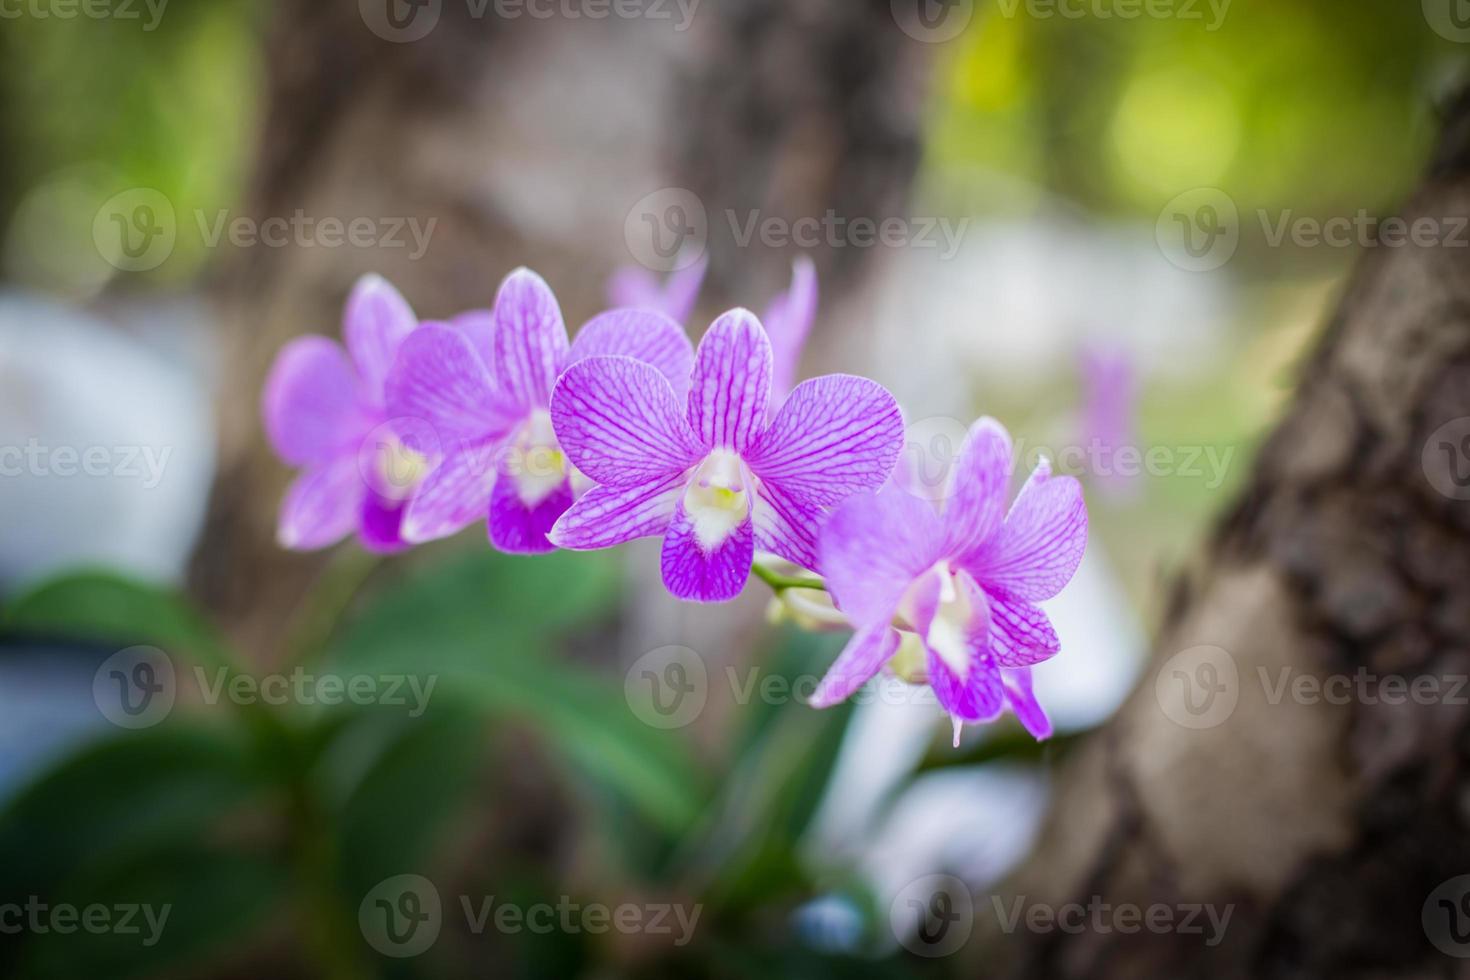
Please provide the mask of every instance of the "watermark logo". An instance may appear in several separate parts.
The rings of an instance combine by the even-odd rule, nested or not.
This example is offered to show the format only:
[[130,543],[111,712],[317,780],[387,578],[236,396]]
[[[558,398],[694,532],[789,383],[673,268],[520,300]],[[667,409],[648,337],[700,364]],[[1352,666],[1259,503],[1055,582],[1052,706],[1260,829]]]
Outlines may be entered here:
[[895,21],[903,32],[913,39],[925,43],[942,43],[956,38],[969,26],[975,15],[975,0],[891,0],[891,11]]
[[1159,670],[1155,680],[1155,695],[1162,711],[1173,723],[1188,729],[1210,729],[1222,724],[1232,716],[1238,703],[1240,688],[1238,668],[1233,657],[1219,646],[1199,645],[1182,651],[1169,658]]
[[705,707],[708,696],[708,673],[702,657],[692,649],[681,646],[666,646],[649,652],[635,661],[625,676],[625,698],[634,715],[651,727],[663,730],[672,730],[685,727],[697,719]]
[[80,906],[69,903],[48,903],[33,894],[23,902],[0,903],[0,935],[15,935],[23,933],[38,935],[53,934],[66,935],[82,932],[93,935],[137,936],[142,947],[153,947],[159,942],[173,907],[171,902],[156,906],[146,903],[89,904]]
[[1213,948],[1223,941],[1235,908],[1234,904],[1219,906],[1203,903],[1164,904],[1155,902],[1145,907],[1129,902],[1111,903],[1099,895],[1093,895],[1085,902],[1070,902],[1059,905],[1029,902],[1023,894],[1008,903],[999,896],[991,896],[990,903],[1002,932],[1009,935],[1020,929],[1037,934],[1061,933],[1075,935],[1087,933],[1096,935],[1149,933],[1200,937],[1206,947]]
[[428,950],[436,942],[442,927],[443,916],[440,895],[431,881],[421,875],[403,874],[382,881],[365,896],[359,908],[359,927],[370,946],[384,955],[395,958],[415,957]]
[[974,902],[972,894],[963,881],[950,875],[934,874],[916,880],[900,891],[890,906],[890,923],[894,936],[908,951],[923,957],[936,958],[950,955],[963,947],[970,937],[974,924]]
[[359,9],[363,22],[374,35],[393,43],[408,43],[423,39],[437,26],[442,10],[442,0],[359,0]]
[[691,191],[681,188],[664,188],[643,197],[630,210],[625,220],[625,241],[630,253],[638,263],[655,272],[667,273],[690,267],[702,257],[707,247],[709,230],[708,212],[700,198]]
[[169,0],[0,0],[0,20],[15,20],[27,17],[38,21],[55,20],[68,21],[80,18],[97,21],[103,20],[142,21],[142,31],[152,33],[160,24]]
[[106,659],[94,674],[92,689],[94,701],[101,713],[112,723],[127,729],[142,729],[158,724],[170,714],[176,698],[176,674],[170,658],[160,649],[150,646],[133,646],[117,652]]
[[1195,188],[1177,196],[1165,205],[1156,223],[1156,242],[1167,260],[1181,269],[1197,272],[1212,271],[1225,265],[1234,255],[1238,247],[1240,235],[1239,213],[1234,201],[1221,190],[1214,188]]
[[1470,875],[1461,875],[1443,882],[1428,896],[1421,910],[1421,921],[1425,934],[1436,948],[1447,955],[1458,958],[1470,958]]
[[1429,437],[1422,449],[1421,463],[1424,474],[1433,488],[1445,497],[1456,500],[1470,500],[1470,417],[1460,417],[1443,424]]
[[1423,13],[1426,21],[1434,32],[1450,41],[1458,43],[1470,43],[1470,0],[1421,0]]
[[95,216],[93,223],[93,241],[100,255],[115,268],[128,272],[143,272],[156,268],[169,258],[174,249],[177,237],[176,215],[171,202],[159,191],[149,188],[133,188],[115,195],[104,203]]

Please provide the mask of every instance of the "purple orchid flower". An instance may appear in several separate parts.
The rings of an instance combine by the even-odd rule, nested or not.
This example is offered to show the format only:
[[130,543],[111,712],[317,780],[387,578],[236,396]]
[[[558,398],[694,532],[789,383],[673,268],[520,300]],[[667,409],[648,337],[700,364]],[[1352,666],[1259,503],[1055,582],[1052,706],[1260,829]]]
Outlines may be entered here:
[[666,282],[661,283],[653,272],[640,266],[629,266],[618,269],[607,281],[607,294],[612,307],[647,310],[662,313],[681,325],[687,323],[693,313],[708,267],[708,258],[702,257],[696,261],[671,273]]
[[794,262],[791,287],[773,299],[767,309],[763,321],[772,344],[774,368],[771,413],[777,411],[795,386],[800,359],[817,312],[819,295],[815,265],[809,257],[801,256]]
[[1137,445],[1136,422],[1138,395],[1138,377],[1135,365],[1125,352],[1095,348],[1082,352],[1080,363],[1084,392],[1082,419],[1082,442],[1098,461],[1105,459],[1115,465],[1093,474],[1098,487],[1114,498],[1123,498],[1135,494],[1139,486],[1132,475],[1116,472],[1119,449]]
[[859,494],[835,509],[821,535],[822,570],[838,607],[848,616],[857,631],[815,691],[811,704],[826,708],[847,698],[905,649],[900,660],[917,660],[912,679],[924,678],[954,722],[956,746],[962,724],[991,721],[1007,706],[1038,740],[1050,736],[1052,726],[1033,695],[1029,668],[1055,655],[1061,646],[1048,617],[1035,603],[1055,596],[1072,577],[1085,550],[1088,520],[1080,484],[1069,476],[1052,476],[1045,460],[1035,470],[1003,517],[1012,471],[1012,444],[1001,424],[985,417],[973,425],[956,459],[948,502],[941,515],[929,502],[891,485],[878,494]]
[[598,484],[568,510],[551,532],[552,541],[571,550],[602,549],[644,536],[663,536],[662,570],[665,586],[678,598],[713,603],[735,598],[747,581],[757,548],[811,569],[817,565],[815,531],[828,509],[856,493],[879,487],[892,469],[903,442],[902,416],[890,392],[870,380],[839,374],[799,384],[773,419],[768,420],[773,364],[770,340],[757,317],[739,308],[719,317],[699,344],[686,403],[668,379],[649,366],[627,357],[593,357],[570,367],[552,396],[553,427],[573,464]]
[[672,384],[687,384],[694,351],[681,326],[652,311],[614,310],[592,319],[571,344],[556,297],[545,281],[527,269],[514,271],[500,287],[493,311],[465,314],[449,324],[426,323],[405,343],[387,385],[389,410],[397,417],[416,421],[432,432],[433,460],[407,507],[402,529],[406,541],[421,542],[448,536],[487,516],[490,541],[506,553],[533,554],[555,550],[546,535],[574,499],[573,478],[550,421],[551,394],[561,373],[570,365],[593,355],[624,355],[638,360]]
[[305,336],[289,342],[277,356],[263,391],[262,412],[267,437],[279,458],[303,471],[288,490],[279,515],[278,540],[287,549],[310,550],[329,547],[356,529],[365,548],[388,553],[405,547],[399,530],[405,502],[421,472],[420,459],[409,438],[390,423],[385,404],[385,379],[403,342],[419,325],[406,300],[383,278],[371,275],[359,279],[346,304],[342,328],[347,348],[324,336]]

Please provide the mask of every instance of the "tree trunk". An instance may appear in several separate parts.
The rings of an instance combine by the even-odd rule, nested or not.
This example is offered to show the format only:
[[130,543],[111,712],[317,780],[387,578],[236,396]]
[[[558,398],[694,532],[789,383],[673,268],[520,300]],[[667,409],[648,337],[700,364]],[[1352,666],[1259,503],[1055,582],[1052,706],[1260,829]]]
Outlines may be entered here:
[[[1349,283],[1287,415],[1264,448],[1243,496],[1222,520],[1196,569],[1177,584],[1144,682],[1114,720],[1078,752],[1061,773],[1055,807],[1031,863],[996,896],[977,898],[975,912],[987,971],[1003,961],[1011,975],[1038,978],[1451,976],[1469,948],[1464,883],[1442,884],[1470,870],[1470,708],[1470,475],[1470,257],[1463,228],[1470,211],[1470,97],[1468,92],[1448,108],[1444,135],[1427,180],[1402,217],[1432,221],[1451,245],[1369,248]],[[1062,910],[1069,902],[1084,906],[1088,925],[1063,931],[1042,917],[1007,928],[1013,910]],[[1195,902],[1231,915],[1220,942],[1202,913],[1203,935],[1179,927]],[[1174,928],[1119,918],[1119,906],[1168,906]]]

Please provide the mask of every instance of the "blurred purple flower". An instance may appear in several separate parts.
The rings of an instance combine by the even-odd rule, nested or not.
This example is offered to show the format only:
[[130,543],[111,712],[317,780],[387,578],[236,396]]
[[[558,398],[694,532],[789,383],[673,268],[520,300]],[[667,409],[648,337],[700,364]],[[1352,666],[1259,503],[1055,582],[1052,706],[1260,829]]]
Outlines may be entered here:
[[280,351],[268,377],[261,400],[266,436],[280,459],[303,470],[288,491],[279,515],[278,539],[285,548],[308,550],[329,547],[356,529],[366,548],[387,553],[405,546],[399,532],[405,501],[421,473],[421,458],[409,439],[388,422],[384,393],[386,377],[402,342],[418,327],[415,315],[403,297],[383,278],[369,274],[358,281],[347,301],[342,325],[347,350],[330,338],[314,335],[294,339]]
[[654,273],[640,266],[629,266],[617,269],[607,282],[607,294],[610,305],[620,308],[648,310],[661,313],[682,325],[687,324],[694,311],[707,269],[708,259],[703,257],[695,262],[670,274],[666,282],[661,282]]
[[567,510],[550,535],[559,546],[576,550],[602,549],[644,536],[663,536],[662,570],[665,586],[680,599],[711,602],[733,599],[746,583],[757,548],[811,569],[816,567],[816,530],[828,509],[856,493],[879,487],[891,471],[903,441],[901,413],[891,394],[871,380],[838,374],[799,384],[772,420],[768,418],[773,368],[772,344],[757,317],[739,308],[719,317],[700,343],[686,400],[658,371],[627,357],[594,357],[568,368],[551,399],[554,428],[573,464],[599,484]]
[[822,571],[838,607],[848,616],[857,631],[816,690],[811,704],[825,708],[846,699],[898,655],[901,676],[926,681],[954,721],[956,745],[962,724],[992,721],[1008,706],[1037,739],[1049,737],[1052,726],[1032,693],[1030,667],[1057,654],[1060,642],[1045,613],[1035,603],[1055,596],[1073,576],[1085,549],[1088,521],[1080,485],[1068,476],[1053,476],[1043,460],[1005,513],[1012,472],[1012,441],[1000,423],[986,417],[972,426],[952,470],[952,490],[942,515],[928,502],[891,485],[879,493],[859,494],[835,509],[820,536]]
[[1107,460],[1107,465],[1093,467],[1093,477],[1100,489],[1115,497],[1128,496],[1138,489],[1132,474],[1120,473],[1117,467],[1119,449],[1137,446],[1137,428],[1136,424],[1138,389],[1137,370],[1131,358],[1124,351],[1095,348],[1082,352],[1080,363],[1084,399],[1081,423],[1083,445],[1095,464]]
[[542,278],[525,268],[510,274],[499,289],[494,310],[461,315],[452,324],[426,323],[405,343],[387,385],[389,410],[395,416],[418,421],[432,431],[433,461],[407,507],[403,529],[404,539],[416,543],[448,536],[488,516],[489,538],[497,550],[530,555],[555,550],[546,534],[574,499],[573,476],[550,422],[551,394],[563,370],[586,357],[621,354],[638,360],[670,384],[687,384],[694,352],[681,326],[653,311],[611,310],[591,320],[571,344],[555,295]]
[[799,363],[818,308],[818,285],[814,263],[805,255],[794,261],[791,287],[773,299],[767,309],[763,322],[771,341],[774,365],[771,404],[772,415],[780,407],[795,386]]

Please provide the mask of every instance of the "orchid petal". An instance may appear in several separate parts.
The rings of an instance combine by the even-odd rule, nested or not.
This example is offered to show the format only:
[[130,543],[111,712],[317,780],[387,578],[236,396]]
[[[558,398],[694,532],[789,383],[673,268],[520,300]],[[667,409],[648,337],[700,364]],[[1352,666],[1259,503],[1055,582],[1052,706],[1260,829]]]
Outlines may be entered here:
[[975,551],[962,557],[960,563],[988,587],[996,587],[1028,601],[1051,599],[1067,584],[1079,565],[1086,545],[1088,517],[1079,482],[1068,476],[1051,477],[1049,465],[1043,462],[1024,486],[999,531]]
[[418,325],[414,312],[402,295],[381,276],[367,275],[358,280],[346,303],[343,322],[343,335],[368,398],[374,405],[381,405],[384,395],[384,384],[402,343]]
[[290,464],[300,466],[325,462],[350,445],[360,433],[361,414],[357,402],[358,380],[340,345],[324,336],[306,336],[290,341],[278,354],[264,387],[262,410],[265,432],[278,457]]
[[551,403],[551,417],[557,440],[575,467],[597,483],[624,488],[648,484],[690,468],[704,452],[682,416],[672,386],[656,368],[631,358],[598,356],[585,359],[568,368],[557,387]]
[[661,560],[663,583],[676,598],[707,603],[728,601],[739,595],[749,577],[754,555],[754,539],[753,522],[748,518],[740,524],[716,547],[706,550],[699,542],[693,521],[680,501],[664,540]]
[[409,503],[403,521],[402,534],[406,541],[420,543],[450,536],[486,517],[496,472],[495,459],[499,444],[492,439],[468,444],[445,455],[417,487]]
[[546,407],[568,355],[569,343],[563,318],[554,294],[542,277],[522,267],[510,274],[501,285],[495,304],[494,364],[492,370],[516,405],[524,411]]
[[946,530],[946,553],[956,555],[967,553],[979,546],[1001,526],[1011,483],[1013,454],[1010,434],[995,420],[986,416],[973,425],[961,447],[950,473],[949,496],[942,515]]
[[592,356],[609,355],[629,356],[654,366],[668,379],[679,399],[687,396],[693,362],[693,348],[684,330],[680,325],[661,313],[644,310],[622,309],[603,313],[587,323],[578,334],[570,349],[569,364]]
[[392,418],[417,419],[429,424],[442,442],[458,436],[484,437],[504,435],[517,420],[515,408],[499,389],[467,335],[461,330],[438,324],[425,324],[406,340],[387,382],[387,410]]
[[363,497],[366,492],[354,454],[345,454],[319,468],[309,469],[297,477],[286,493],[279,515],[277,538],[282,547],[300,551],[316,550],[336,543],[349,534],[358,526]]
[[405,505],[404,501],[387,498],[369,490],[363,497],[359,523],[359,537],[366,549],[377,554],[392,554],[406,549],[410,545],[401,536],[401,526]]
[[847,699],[878,673],[897,651],[901,640],[899,633],[886,623],[879,623],[854,634],[822,679],[810,701],[811,706],[818,709],[830,707]]
[[521,499],[513,479],[497,479],[492,492],[489,515],[489,535],[491,543],[496,549],[509,554],[540,554],[554,551],[556,546],[549,540],[548,533],[571,504],[573,498],[570,482],[565,481],[547,496],[533,504],[528,504]]
[[758,490],[754,516],[757,550],[771,553],[811,571],[817,571],[820,565],[817,531],[827,516],[823,510],[803,503],[777,486],[763,483]]
[[1053,726],[1034,694],[1032,672],[1029,668],[1001,671],[1007,705],[1030,734],[1040,742],[1052,737]]
[[638,538],[663,535],[668,529],[686,485],[686,478],[680,473],[649,484],[630,488],[594,487],[565,512],[548,536],[559,547],[571,550],[594,550],[612,547]]
[[735,309],[718,318],[703,338],[697,350],[688,400],[688,421],[705,446],[744,452],[755,440],[765,424],[771,389],[772,355],[769,341],[758,319],[747,310]]
[[855,493],[879,488],[889,477],[902,449],[904,434],[901,412],[891,393],[874,381],[847,375],[831,375],[804,382],[796,388],[745,458],[753,471],[764,482],[776,485],[801,502],[812,507],[832,507]]
[[890,491],[878,494],[864,493],[850,498],[831,513],[819,536],[821,570],[838,605],[859,628],[888,621],[909,585],[940,558],[941,529],[937,515],[929,504],[901,492]]
[[1046,613],[1035,604],[996,589],[987,591],[991,615],[990,645],[996,662],[1002,668],[1025,668],[1049,659],[1060,651],[1060,641]]

